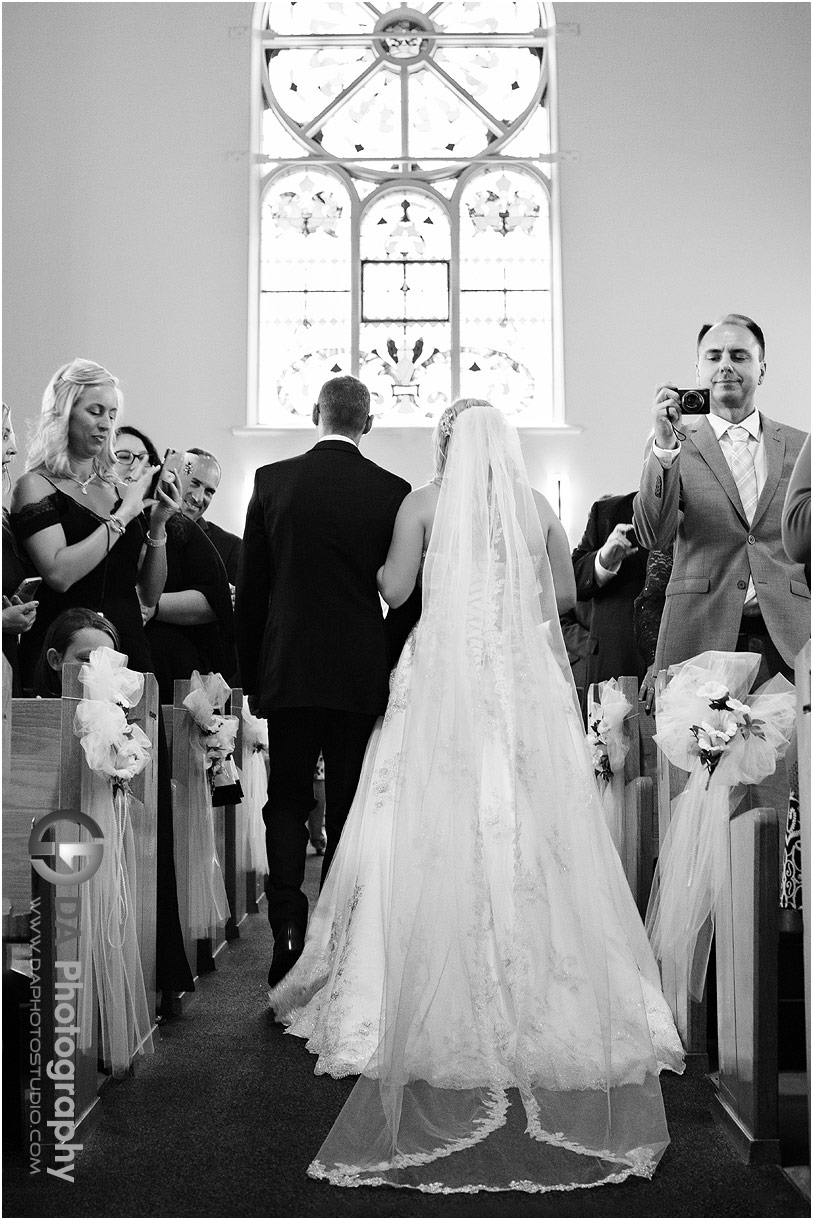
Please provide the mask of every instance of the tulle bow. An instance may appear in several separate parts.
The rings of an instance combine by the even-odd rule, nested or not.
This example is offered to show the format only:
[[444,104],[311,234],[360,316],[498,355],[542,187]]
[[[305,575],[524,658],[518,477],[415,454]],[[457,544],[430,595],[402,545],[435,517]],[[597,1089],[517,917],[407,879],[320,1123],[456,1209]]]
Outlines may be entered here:
[[242,709],[243,729],[243,755],[244,811],[243,866],[262,875],[268,872],[268,866],[264,824],[262,813],[267,794],[268,723],[266,719],[255,717],[249,710],[248,703],[244,701]]
[[[98,1000],[103,1060],[109,1063],[114,1074],[126,1073],[134,1054],[152,1049],[151,1020],[147,1004],[135,919],[137,884],[133,831],[130,816],[129,782],[147,766],[151,756],[151,741],[138,725],[128,724],[125,709],[138,704],[143,691],[144,675],[126,669],[127,657],[108,648],[95,649],[78,674],[86,696],[78,705],[74,720],[74,732],[79,736],[89,769],[82,777],[82,807],[100,827],[105,842],[100,868],[81,888],[82,925],[87,931],[79,950],[85,978],[93,972]],[[92,989],[84,988],[80,1017],[81,1045],[87,1050],[92,1044],[95,1014],[91,1001]]]
[[587,740],[600,791],[605,818],[617,852],[623,852],[624,762],[630,747],[630,741],[623,728],[624,719],[632,708],[614,678],[598,684],[598,700],[591,696],[588,700],[588,725]]
[[795,717],[795,688],[779,674],[749,697],[748,690],[761,662],[758,654],[708,652],[669,669],[672,678],[658,705],[656,742],[673,764],[691,773],[686,788],[673,803],[671,822],[661,848],[645,923],[656,958],[676,963],[679,978],[687,979],[693,995],[702,996],[713,928],[715,903],[725,879],[728,862],[727,839],[729,818],[745,795],[746,785],[758,783],[772,773],[788,748]]
[[212,673],[204,675],[194,670],[191,676],[192,689],[183,702],[191,716],[187,726],[192,749],[188,794],[190,813],[189,870],[189,916],[192,933],[197,938],[207,938],[212,929],[222,926],[229,917],[229,907],[220,863],[216,848],[211,779],[224,767],[233,751],[238,724],[237,718],[220,716],[215,709],[223,707],[230,694],[230,688],[220,674]]

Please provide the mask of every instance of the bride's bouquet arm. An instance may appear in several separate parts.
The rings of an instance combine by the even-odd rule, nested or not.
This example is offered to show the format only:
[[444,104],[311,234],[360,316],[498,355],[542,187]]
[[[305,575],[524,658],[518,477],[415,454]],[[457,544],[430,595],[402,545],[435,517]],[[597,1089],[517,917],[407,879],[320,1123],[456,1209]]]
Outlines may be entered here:
[[576,586],[569,541],[565,530],[547,499],[534,488],[533,494],[544,536],[556,596],[557,610],[560,616],[572,609],[577,602]]
[[[424,487],[409,493],[402,502],[397,515],[386,561],[378,570],[377,581],[380,594],[390,607],[394,609],[401,606],[413,592],[420,567],[425,541],[427,535],[428,488]],[[431,515],[428,519],[431,530]]]

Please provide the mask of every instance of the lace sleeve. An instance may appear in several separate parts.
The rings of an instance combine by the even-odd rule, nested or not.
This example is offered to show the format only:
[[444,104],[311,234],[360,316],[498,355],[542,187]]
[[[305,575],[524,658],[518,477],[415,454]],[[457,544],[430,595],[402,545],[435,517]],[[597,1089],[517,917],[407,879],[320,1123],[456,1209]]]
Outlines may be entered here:
[[11,514],[11,523],[17,540],[22,541],[51,526],[60,524],[59,499],[56,493],[50,493],[38,501],[25,505],[18,511]]

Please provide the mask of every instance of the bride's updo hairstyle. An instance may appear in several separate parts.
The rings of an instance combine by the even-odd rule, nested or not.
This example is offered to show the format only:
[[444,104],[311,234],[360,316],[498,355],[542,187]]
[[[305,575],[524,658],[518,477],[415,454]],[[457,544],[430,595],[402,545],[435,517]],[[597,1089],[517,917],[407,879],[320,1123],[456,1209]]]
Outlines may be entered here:
[[449,445],[455,420],[460,413],[472,407],[480,406],[487,407],[492,407],[491,403],[483,399],[471,397],[458,399],[444,410],[437,422],[433,436],[433,442],[435,473],[435,478],[441,478],[445,468]]
[[[68,433],[71,410],[84,389],[89,386],[111,385],[115,391],[118,413],[116,424],[120,425],[123,421],[124,400],[116,377],[96,362],[76,357],[55,372],[43,395],[40,417],[32,429],[26,463],[26,471],[43,468],[53,475],[64,477],[72,473],[68,453]],[[96,472],[103,477],[112,477],[114,468],[115,429],[111,426],[106,446],[95,463]]]

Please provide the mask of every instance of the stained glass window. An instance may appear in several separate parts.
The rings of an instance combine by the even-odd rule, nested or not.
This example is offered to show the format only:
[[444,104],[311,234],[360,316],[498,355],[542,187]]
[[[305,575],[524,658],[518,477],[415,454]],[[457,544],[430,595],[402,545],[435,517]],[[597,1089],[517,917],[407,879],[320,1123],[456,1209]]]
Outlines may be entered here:
[[352,372],[368,383],[379,422],[401,426],[429,424],[460,393],[487,397],[519,424],[538,426],[561,421],[554,398],[555,324],[551,205],[555,167],[550,118],[551,6],[510,0],[487,2],[415,0],[399,4],[274,0],[258,7],[262,60],[262,174],[260,216],[259,400],[255,423],[272,427],[305,422],[323,380],[338,372]]

